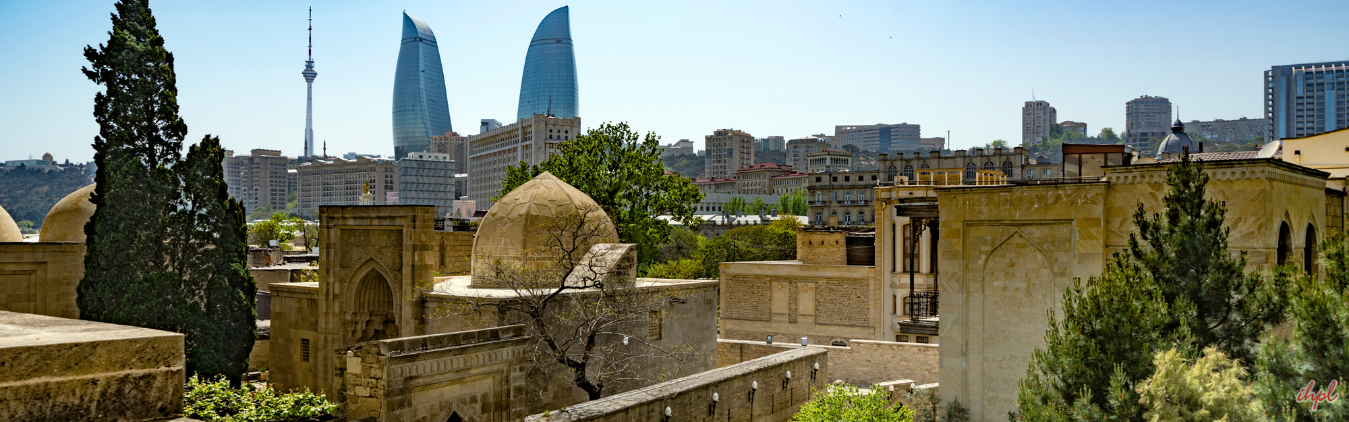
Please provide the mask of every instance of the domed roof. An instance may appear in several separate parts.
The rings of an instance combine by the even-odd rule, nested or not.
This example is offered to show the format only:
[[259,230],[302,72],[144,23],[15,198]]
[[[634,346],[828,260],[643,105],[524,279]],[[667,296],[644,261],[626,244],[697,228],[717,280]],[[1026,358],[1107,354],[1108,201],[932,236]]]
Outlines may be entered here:
[[1188,147],[1188,151],[1192,154],[1200,152],[1197,143],[1184,132],[1184,125],[1178,118],[1173,124],[1171,129],[1172,133],[1167,135],[1160,144],[1156,155],[1161,158],[1163,154],[1180,154],[1183,148]]
[[89,200],[96,184],[90,184],[68,195],[55,204],[46,216],[40,231],[39,242],[85,242],[86,238],[84,230],[85,224],[93,217],[95,206]]
[[[489,210],[481,221],[474,240],[472,262],[472,284],[476,287],[488,287],[488,282],[479,277],[490,272],[495,260],[516,263],[520,262],[546,264],[552,263],[558,254],[548,251],[550,245],[549,232],[557,229],[557,224],[567,224],[567,217],[572,217],[577,224],[585,217],[586,228],[600,235],[590,239],[576,239],[587,243],[576,249],[582,255],[595,243],[618,243],[617,233],[611,220],[592,198],[548,172],[544,172],[508,193]],[[581,255],[573,257],[579,260]]]
[[16,223],[4,208],[0,206],[0,242],[22,242],[23,240],[22,233]]

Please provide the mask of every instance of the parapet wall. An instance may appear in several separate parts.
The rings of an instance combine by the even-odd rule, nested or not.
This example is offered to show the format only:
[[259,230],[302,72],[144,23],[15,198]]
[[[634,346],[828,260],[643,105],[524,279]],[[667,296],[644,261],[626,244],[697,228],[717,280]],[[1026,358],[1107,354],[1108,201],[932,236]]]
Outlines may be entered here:
[[[799,348],[659,384],[572,406],[556,412],[532,415],[526,421],[547,422],[596,421],[727,420],[748,420],[772,422],[788,421],[812,395],[814,389],[825,389],[830,368],[828,352],[817,348]],[[667,408],[670,416],[665,418]]]
[[76,288],[84,273],[84,258],[86,246],[79,242],[0,242],[0,311],[21,312],[67,318],[79,318],[79,311],[76,301]]
[[471,255],[475,231],[438,231],[434,233],[439,237],[439,251],[437,271],[440,275],[453,275],[468,274],[470,270]]
[[[920,384],[935,383],[938,379],[939,345],[929,344],[860,340],[849,340],[849,346],[822,346],[813,345],[803,348],[828,350],[833,367],[830,372],[830,381],[841,380],[850,384],[866,386],[895,380],[908,379]],[[797,343],[789,343],[797,339],[777,339],[786,342],[769,345],[762,341],[746,341],[720,339],[717,348],[717,367],[725,367],[788,350],[804,349]]]

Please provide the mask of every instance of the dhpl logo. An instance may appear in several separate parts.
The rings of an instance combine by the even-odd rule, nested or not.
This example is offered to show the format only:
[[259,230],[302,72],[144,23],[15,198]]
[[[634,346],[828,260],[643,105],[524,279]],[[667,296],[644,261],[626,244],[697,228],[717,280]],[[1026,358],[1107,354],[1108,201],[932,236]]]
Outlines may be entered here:
[[1303,388],[1299,390],[1296,397],[1296,401],[1300,403],[1307,402],[1312,402],[1312,411],[1316,411],[1318,406],[1321,402],[1333,403],[1339,398],[1339,393],[1336,389],[1338,385],[1338,380],[1332,381],[1327,385],[1325,389],[1319,392],[1315,391],[1315,381],[1312,380]]

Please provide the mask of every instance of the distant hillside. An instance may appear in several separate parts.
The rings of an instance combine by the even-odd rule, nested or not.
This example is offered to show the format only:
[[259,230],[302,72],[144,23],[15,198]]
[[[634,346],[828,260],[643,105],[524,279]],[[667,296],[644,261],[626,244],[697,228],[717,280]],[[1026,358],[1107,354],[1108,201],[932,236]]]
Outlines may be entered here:
[[705,169],[705,158],[702,156],[687,154],[682,155],[678,155],[663,157],[662,160],[664,166],[667,170],[680,173],[685,177],[692,178],[701,178]]
[[57,202],[69,194],[93,182],[91,174],[86,175],[79,166],[62,171],[43,172],[39,170],[31,170],[21,167],[7,171],[0,171],[0,207],[4,208],[15,221],[28,220],[34,222],[34,227],[39,227],[50,210]]

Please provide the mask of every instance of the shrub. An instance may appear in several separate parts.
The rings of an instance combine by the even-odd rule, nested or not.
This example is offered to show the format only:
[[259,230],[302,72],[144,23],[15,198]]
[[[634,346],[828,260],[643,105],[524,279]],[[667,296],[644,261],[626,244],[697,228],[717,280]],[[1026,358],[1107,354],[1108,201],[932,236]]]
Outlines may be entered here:
[[1139,386],[1140,402],[1145,408],[1144,419],[1152,421],[1206,421],[1223,420],[1229,422],[1258,421],[1263,420],[1259,403],[1253,399],[1254,390],[1244,379],[1248,372],[1237,361],[1230,359],[1215,347],[1209,347],[1203,350],[1203,356],[1193,360],[1187,359],[1176,347],[1156,354],[1154,361],[1156,372]]
[[703,264],[699,260],[691,259],[680,260],[664,262],[651,265],[647,270],[646,277],[654,278],[673,279],[694,279],[699,277],[703,269]]
[[913,412],[899,404],[891,402],[889,395],[878,386],[874,386],[868,393],[862,393],[858,388],[848,385],[826,387],[825,391],[816,390],[812,399],[803,405],[791,420],[795,422],[873,421],[880,422],[911,422],[913,417]]
[[315,395],[308,391],[278,395],[270,386],[257,387],[246,383],[237,388],[231,387],[228,381],[222,377],[202,381],[195,375],[189,379],[184,395],[184,416],[209,421],[232,422],[288,422],[313,417],[327,415],[337,408],[322,395]]

